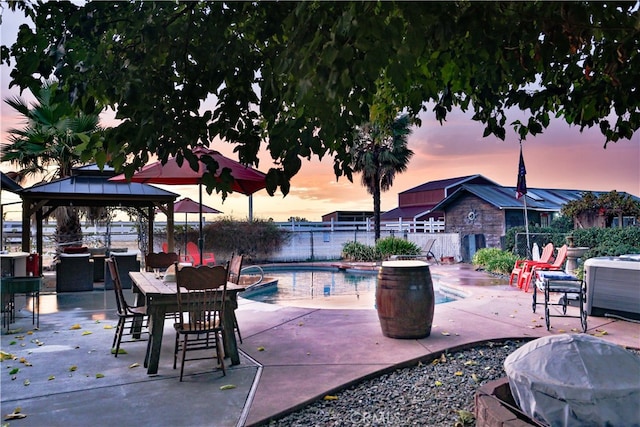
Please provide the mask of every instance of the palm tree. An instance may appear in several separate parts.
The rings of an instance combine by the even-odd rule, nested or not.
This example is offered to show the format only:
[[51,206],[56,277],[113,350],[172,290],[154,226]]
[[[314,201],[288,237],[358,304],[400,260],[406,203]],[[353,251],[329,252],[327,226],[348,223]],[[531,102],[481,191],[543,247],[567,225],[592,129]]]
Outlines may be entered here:
[[361,180],[362,184],[373,197],[374,206],[375,238],[376,242],[380,237],[380,224],[381,192],[390,189],[397,173],[401,173],[407,170],[409,161],[414,152],[409,149],[407,139],[411,132],[410,127],[411,121],[408,115],[404,114],[395,119],[392,123],[385,126],[377,123],[369,123],[359,129],[351,149],[351,165],[354,171],[362,173]]
[[[81,164],[83,149],[92,138],[99,138],[101,134],[98,115],[82,113],[68,101],[68,97],[55,82],[47,82],[35,94],[35,101],[31,105],[25,100],[16,96],[3,100],[26,119],[24,129],[9,129],[9,142],[3,145],[0,160],[10,162],[19,166],[18,176],[42,175],[46,181],[70,176],[73,167]],[[77,242],[82,240],[82,231],[77,210],[73,208],[58,208],[54,214],[57,222],[56,236],[58,243]]]

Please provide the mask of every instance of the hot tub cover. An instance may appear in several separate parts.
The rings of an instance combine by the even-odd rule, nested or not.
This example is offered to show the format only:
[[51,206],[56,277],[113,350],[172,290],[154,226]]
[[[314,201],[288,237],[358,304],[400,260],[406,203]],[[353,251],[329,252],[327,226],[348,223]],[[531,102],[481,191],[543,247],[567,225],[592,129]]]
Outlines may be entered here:
[[640,426],[640,357],[619,346],[586,334],[562,334],[541,338],[527,343],[506,358],[504,365],[514,399],[522,411],[532,418],[553,426]]

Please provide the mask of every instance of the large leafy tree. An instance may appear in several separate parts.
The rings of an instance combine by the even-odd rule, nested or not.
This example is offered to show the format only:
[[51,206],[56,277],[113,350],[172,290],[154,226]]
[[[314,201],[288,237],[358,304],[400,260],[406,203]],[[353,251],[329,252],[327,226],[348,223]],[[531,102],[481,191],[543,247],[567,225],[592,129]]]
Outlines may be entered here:
[[358,132],[351,147],[352,167],[355,172],[360,172],[362,184],[373,197],[375,232],[375,240],[380,239],[381,192],[388,191],[391,187],[397,173],[401,173],[407,170],[409,161],[414,152],[408,148],[408,137],[411,132],[410,128],[411,122],[408,114],[404,114],[388,124],[375,123],[365,124]]
[[[355,129],[365,123],[392,120],[398,107],[405,107],[411,117],[429,108],[442,123],[453,107],[469,111],[486,126],[484,134],[505,138],[506,128],[512,125],[522,138],[543,132],[554,115],[579,128],[599,126],[605,142],[631,139],[640,125],[640,23],[636,2],[94,2],[77,5],[65,2],[26,3],[9,1],[8,6],[22,8],[34,18],[35,30],[22,25],[15,45],[2,48],[2,60],[12,66],[12,84],[24,89],[53,74],[84,109],[99,101],[114,108],[121,123],[111,131],[105,147],[87,147],[102,165],[110,154],[113,165],[129,174],[148,161],[150,152],[164,159],[173,154],[193,161],[189,147],[219,137],[234,145],[242,163],[257,165],[257,153],[263,141],[277,165],[268,174],[268,192],[289,190],[289,179],[298,172],[305,157],[333,155],[335,175],[353,177],[349,152]],[[510,108],[526,111],[528,119],[512,123],[507,119]]]
[[[95,114],[85,114],[78,111],[60,89],[57,83],[47,82],[34,93],[35,102],[31,103],[20,97],[5,98],[5,102],[24,118],[24,126],[20,128],[10,129],[7,143],[3,143],[0,160],[12,163],[20,168],[18,175],[24,178],[31,176],[43,176],[47,180],[70,176],[73,167],[87,161],[86,147],[100,139],[99,117]],[[77,208],[69,207],[59,207],[54,213],[57,223],[56,237],[59,243],[77,242],[82,240],[82,231]]]
[[640,218],[640,202],[631,195],[618,193],[614,190],[608,193],[603,193],[597,196],[591,192],[587,192],[579,199],[570,201],[563,205],[561,211],[562,215],[571,218],[577,227],[582,228],[598,225],[598,217],[604,220],[601,225],[609,227],[612,223],[614,218],[618,218],[618,227],[623,227],[624,222],[623,219],[627,215],[635,218]]

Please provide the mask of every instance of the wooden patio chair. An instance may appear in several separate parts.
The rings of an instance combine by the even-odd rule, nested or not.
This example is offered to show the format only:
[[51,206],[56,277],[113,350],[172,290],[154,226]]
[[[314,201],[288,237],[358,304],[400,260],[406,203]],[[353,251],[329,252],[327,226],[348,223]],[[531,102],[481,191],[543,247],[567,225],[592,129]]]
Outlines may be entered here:
[[518,286],[526,292],[528,292],[532,278],[535,274],[536,271],[557,271],[562,269],[567,257],[568,247],[566,244],[558,249],[555,259],[552,263],[542,263],[540,262],[533,264],[529,270],[522,273],[519,279]]
[[[141,261],[138,259],[139,251],[129,251],[127,250],[123,252],[111,250],[109,257],[113,259],[117,258],[117,263],[121,285],[123,289],[132,289],[132,281],[129,275],[129,272],[134,271],[140,271],[141,267]],[[104,290],[110,290],[114,288],[114,279],[109,270],[105,273]]]
[[[198,246],[192,242],[188,242],[186,245],[186,250],[187,254],[188,262],[191,262],[193,266],[197,266],[201,264],[200,261],[200,252]],[[215,257],[213,253],[209,253],[203,252],[202,257],[202,265],[215,265]]]
[[509,284],[511,287],[514,280],[516,278],[516,283],[520,284],[520,280],[522,273],[529,272],[534,263],[549,263],[553,259],[554,247],[553,243],[548,243],[544,248],[539,260],[535,261],[531,260],[517,260],[515,263],[509,278]]
[[129,327],[129,335],[132,335],[132,339],[126,342],[138,341],[136,335],[140,333],[140,329],[148,327],[148,319],[146,306],[137,307],[133,307],[128,304],[124,294],[116,259],[115,257],[104,259],[113,279],[114,289],[116,298],[118,321],[112,347],[115,357],[118,356],[120,345],[126,328]]
[[[240,278],[243,260],[243,255],[232,255],[231,261],[229,263],[228,274],[227,281],[231,283],[238,284],[240,280]],[[237,319],[234,310],[233,315],[233,327],[238,336],[239,341],[242,345],[242,338]]]
[[[200,266],[196,267],[186,266],[179,267],[176,262],[177,299],[179,311],[177,321],[174,325],[176,336],[174,355],[174,369],[176,369],[178,354],[181,353],[180,382],[183,378],[185,361],[192,360],[217,359],[222,372],[226,375],[224,364],[224,352],[222,344],[222,337],[224,330],[223,317],[226,294],[227,270],[224,266]],[[186,357],[188,351],[195,351],[196,355],[188,359]],[[201,350],[209,350],[215,348],[215,356],[208,351],[203,354]]]
[[145,255],[145,267],[146,271],[154,271],[154,269],[161,269],[165,270],[171,266],[176,262],[179,262],[179,255],[174,252],[152,252]]
[[[180,262],[190,262],[186,254],[182,254],[180,249],[179,248],[177,253]],[[166,253],[170,253],[168,247],[168,242],[164,242],[161,244],[162,252]]]

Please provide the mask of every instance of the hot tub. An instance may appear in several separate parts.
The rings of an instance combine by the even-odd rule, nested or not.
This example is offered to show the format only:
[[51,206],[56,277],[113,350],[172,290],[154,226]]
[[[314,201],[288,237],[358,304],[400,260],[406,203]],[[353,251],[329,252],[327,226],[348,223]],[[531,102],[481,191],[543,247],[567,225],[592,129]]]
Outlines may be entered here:
[[585,260],[584,268],[587,291],[587,298],[586,309],[588,315],[599,316],[611,314],[636,318],[640,318],[640,255],[623,255],[619,257],[598,257]]

